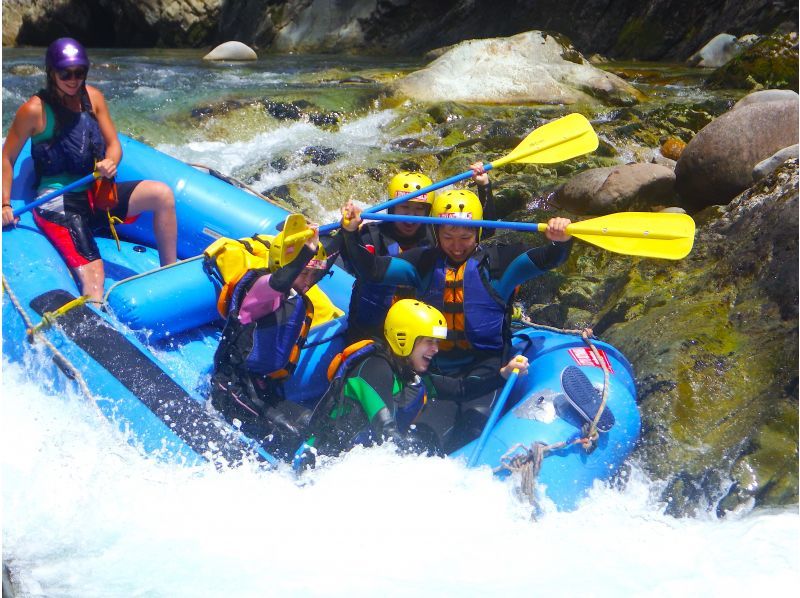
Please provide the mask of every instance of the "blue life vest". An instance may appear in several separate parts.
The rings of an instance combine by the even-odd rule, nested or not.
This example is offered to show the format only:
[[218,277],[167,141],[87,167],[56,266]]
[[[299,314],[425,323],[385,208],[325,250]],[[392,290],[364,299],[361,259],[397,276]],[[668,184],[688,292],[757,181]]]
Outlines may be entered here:
[[[370,329],[381,330],[387,313],[396,299],[416,297],[414,289],[407,287],[375,283],[356,278],[353,287],[348,319],[350,323],[361,329]],[[379,254],[392,257],[398,257],[402,251],[399,243],[392,238],[382,233],[378,224],[369,224],[361,231],[362,241],[365,246],[370,245],[376,249],[385,246],[385,253]],[[417,246],[423,247],[429,245],[429,240],[423,236]]]
[[53,136],[48,139],[32,140],[31,153],[38,178],[65,175],[83,176],[93,171],[96,161],[104,159],[106,147],[104,139],[87,94],[81,97],[82,112],[76,113],[61,105],[54,105],[46,102],[44,92],[38,92],[45,108],[49,127],[50,116],[54,121]]
[[[350,321],[363,328],[381,328],[387,313],[393,303],[397,286],[379,284],[357,279],[353,284],[352,299],[353,303],[350,308]],[[400,254],[400,247],[396,241],[387,246],[387,256],[396,257]]]
[[[439,309],[446,317],[448,324],[447,341],[440,342],[440,347],[446,351],[455,347],[499,351],[503,349],[507,310],[506,302],[490,287],[488,270],[485,263],[487,255],[479,250],[458,269],[449,268],[444,256],[438,258],[433,270],[430,285],[418,298],[423,301]],[[459,296],[460,300],[445,300],[446,295]],[[448,278],[448,269],[452,271]]]
[[238,351],[240,361],[249,372],[276,380],[281,380],[290,376],[296,367],[300,352],[305,342],[313,317],[313,304],[303,295],[298,294],[288,297],[276,311],[266,315],[254,322],[244,325],[239,322],[238,317],[239,310],[246,294],[258,278],[267,272],[263,269],[256,269],[245,274],[236,286],[232,295],[226,328],[232,327],[238,330],[233,335],[236,339],[231,346],[231,351]]

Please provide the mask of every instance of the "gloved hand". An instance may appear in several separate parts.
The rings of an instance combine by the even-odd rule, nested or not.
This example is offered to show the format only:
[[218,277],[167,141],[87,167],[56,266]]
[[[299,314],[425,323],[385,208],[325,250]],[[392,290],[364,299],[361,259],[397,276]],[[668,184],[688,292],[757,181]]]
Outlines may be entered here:
[[301,435],[301,431],[295,423],[285,416],[286,415],[279,410],[273,407],[266,407],[268,408],[262,413],[266,420],[282,433],[286,433],[287,432],[295,436],[300,437]]
[[373,420],[373,428],[375,427],[376,421],[384,410],[388,418],[381,418],[381,424],[380,437],[384,440],[391,440],[397,447],[400,452],[406,454],[418,454],[428,451],[422,442],[410,433],[401,433],[398,428],[396,422],[389,414],[388,410],[381,409]]

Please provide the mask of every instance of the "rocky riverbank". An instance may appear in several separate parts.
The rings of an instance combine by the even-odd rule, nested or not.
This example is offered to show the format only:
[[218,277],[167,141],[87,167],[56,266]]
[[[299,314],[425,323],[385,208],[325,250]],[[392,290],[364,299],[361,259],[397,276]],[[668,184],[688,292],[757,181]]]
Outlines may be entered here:
[[489,3],[472,0],[437,0],[434,15],[432,2],[418,0],[273,0],[269,2],[206,0],[3,0],[3,45],[46,45],[55,37],[71,34],[93,47],[210,47],[229,40],[238,40],[263,51],[292,52],[373,52],[396,55],[416,54],[469,39],[501,37],[536,29],[566,34],[585,55],[598,53],[620,59],[659,60],[684,60],[718,34],[768,34],[780,27],[795,32],[799,13],[796,3],[765,0],[715,1],[691,4],[678,0],[537,0],[497,0]]

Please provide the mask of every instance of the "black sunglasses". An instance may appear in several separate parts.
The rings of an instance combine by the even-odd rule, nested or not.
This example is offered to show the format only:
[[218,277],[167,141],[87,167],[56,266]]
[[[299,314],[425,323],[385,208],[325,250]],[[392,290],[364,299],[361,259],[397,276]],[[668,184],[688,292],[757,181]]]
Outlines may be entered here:
[[69,81],[73,79],[82,80],[86,78],[88,72],[86,68],[80,68],[76,69],[60,69],[56,71],[56,74],[60,80],[65,81]]

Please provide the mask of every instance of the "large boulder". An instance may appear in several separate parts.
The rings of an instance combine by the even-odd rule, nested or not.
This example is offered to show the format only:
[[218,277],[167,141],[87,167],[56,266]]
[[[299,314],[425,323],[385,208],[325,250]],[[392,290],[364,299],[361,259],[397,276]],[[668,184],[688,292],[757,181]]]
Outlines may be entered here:
[[593,102],[600,100],[608,104],[623,105],[636,103],[642,95],[638,91],[619,77],[598,69],[589,63],[565,37],[538,31],[530,31],[512,37],[464,41],[451,48],[425,68],[398,80],[394,87],[399,93],[420,101],[433,102],[446,101],[505,104],[512,103],[572,104],[580,101]]
[[674,204],[674,189],[675,175],[671,168],[657,164],[634,163],[619,166],[590,169],[575,176],[556,191],[554,199],[560,206],[576,214],[607,214],[622,211],[647,211],[653,208],[666,206]]
[[798,86],[798,35],[796,31],[789,33],[777,33],[760,40],[712,73],[706,83],[714,88],[731,88],[746,89],[771,88],[797,90]]
[[796,91],[790,90],[769,89],[754,92],[747,95],[738,101],[731,109],[734,110],[749,105],[760,103],[782,101],[800,101],[800,97]]
[[726,204],[753,183],[752,173],[754,166],[783,148],[798,143],[798,101],[775,101],[745,105],[724,114],[702,129],[690,142],[682,153],[675,169],[677,191],[683,201],[683,205],[690,213],[714,204]]
[[[798,177],[796,161],[783,166],[763,183],[751,188],[723,208],[709,209],[699,224],[694,249],[688,258],[677,264],[651,260],[632,269],[628,283],[617,292],[623,303],[614,308],[614,323],[603,337],[617,346],[635,365],[644,432],[636,455],[654,478],[667,481],[663,497],[669,501],[669,511],[677,515],[694,512],[704,505],[717,506],[719,513],[754,506],[796,505],[798,498],[798,381],[797,362],[798,340]],[[655,287],[646,281],[659,281]]]
[[203,57],[203,60],[216,61],[242,61],[257,60],[257,55],[255,51],[245,44],[237,41],[229,41],[215,47],[214,49]]
[[705,67],[720,67],[737,55],[741,50],[736,37],[730,34],[724,33],[716,36],[712,39],[697,52],[688,58],[687,62],[690,66]]

